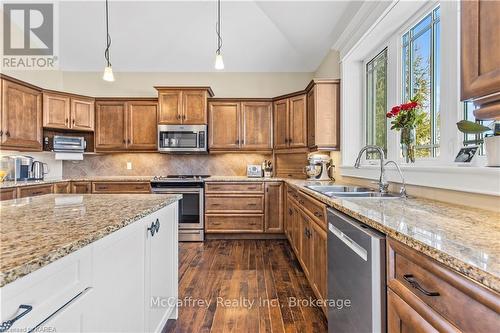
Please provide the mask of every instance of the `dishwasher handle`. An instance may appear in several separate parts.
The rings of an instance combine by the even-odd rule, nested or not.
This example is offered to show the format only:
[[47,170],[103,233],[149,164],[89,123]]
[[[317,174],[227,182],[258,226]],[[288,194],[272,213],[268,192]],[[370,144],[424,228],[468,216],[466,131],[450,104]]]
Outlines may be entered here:
[[366,249],[365,249],[337,228],[330,223],[329,224],[329,230],[340,240],[354,252],[365,261],[369,260],[368,259],[368,253]]

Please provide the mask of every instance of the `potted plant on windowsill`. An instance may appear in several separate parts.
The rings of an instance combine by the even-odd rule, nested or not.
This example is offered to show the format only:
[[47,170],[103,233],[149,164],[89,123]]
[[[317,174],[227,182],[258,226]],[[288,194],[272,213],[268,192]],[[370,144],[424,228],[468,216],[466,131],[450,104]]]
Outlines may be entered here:
[[494,167],[500,167],[500,123],[493,121],[490,126],[485,126],[475,122],[464,120],[457,122],[457,127],[459,131],[465,134],[478,135],[483,134],[492,130],[493,128],[493,134],[485,136],[484,139],[466,140],[464,141],[464,145],[473,144],[478,145],[484,142],[486,152],[487,162],[488,160],[487,166]]
[[415,163],[416,135],[416,127],[422,124],[426,115],[421,108],[421,104],[419,101],[418,97],[413,97],[409,102],[394,106],[385,116],[390,119],[395,118],[391,122],[391,128],[401,132],[400,141],[402,152],[405,159],[406,163]]

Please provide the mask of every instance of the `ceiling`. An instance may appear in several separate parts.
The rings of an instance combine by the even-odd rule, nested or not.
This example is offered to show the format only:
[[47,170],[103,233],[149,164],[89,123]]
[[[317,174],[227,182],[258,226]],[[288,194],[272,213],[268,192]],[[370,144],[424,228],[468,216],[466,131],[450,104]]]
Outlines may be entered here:
[[[362,2],[352,1],[223,1],[221,5],[223,46],[222,51],[227,72],[313,72],[344,30],[348,23],[361,6]],[[112,38],[111,61],[115,71],[148,72],[207,72],[214,71],[213,65],[216,46],[215,24],[216,20],[216,2],[211,0],[199,1],[111,1],[109,5],[110,19],[110,33]],[[104,65],[105,27],[104,1],[64,1],[59,4],[59,49],[60,69],[68,71],[101,71]]]

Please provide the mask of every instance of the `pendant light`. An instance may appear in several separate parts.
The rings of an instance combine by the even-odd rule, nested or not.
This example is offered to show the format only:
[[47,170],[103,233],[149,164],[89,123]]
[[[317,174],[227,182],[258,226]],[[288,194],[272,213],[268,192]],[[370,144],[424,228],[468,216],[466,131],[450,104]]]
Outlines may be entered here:
[[217,42],[217,46],[215,62],[215,69],[218,70],[223,70],[224,68],[224,64],[223,59],[221,53],[222,44],[221,29],[220,4],[220,0],[217,0],[217,21],[216,26]]
[[111,45],[111,38],[109,32],[109,23],[108,4],[108,0],[105,0],[106,10],[106,48],[104,53],[106,62],[106,66],[104,70],[103,76],[103,80],[111,82],[115,81],[114,75],[113,73],[111,64],[110,59],[109,49]]

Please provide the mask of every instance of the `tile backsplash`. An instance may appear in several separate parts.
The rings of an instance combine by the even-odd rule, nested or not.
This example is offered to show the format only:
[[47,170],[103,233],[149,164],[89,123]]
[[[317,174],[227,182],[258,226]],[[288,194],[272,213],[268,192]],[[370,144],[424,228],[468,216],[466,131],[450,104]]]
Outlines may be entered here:
[[85,155],[84,161],[63,161],[63,178],[72,178],[94,176],[146,176],[176,174],[199,174],[218,175],[239,176],[246,175],[246,168],[247,164],[258,164],[262,163],[264,159],[272,159],[272,155],[250,154],[221,154],[199,155],[176,155],[153,153],[118,153],[120,154],[92,155]]

